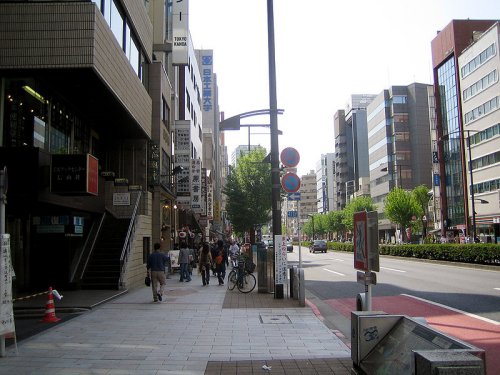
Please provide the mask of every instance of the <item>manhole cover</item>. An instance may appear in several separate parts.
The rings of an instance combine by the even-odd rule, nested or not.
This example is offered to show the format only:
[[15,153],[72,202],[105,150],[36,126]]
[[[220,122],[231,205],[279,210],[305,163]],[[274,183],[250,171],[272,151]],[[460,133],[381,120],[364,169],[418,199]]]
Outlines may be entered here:
[[286,315],[260,315],[260,317],[261,323],[266,324],[291,324],[291,322],[288,316]]

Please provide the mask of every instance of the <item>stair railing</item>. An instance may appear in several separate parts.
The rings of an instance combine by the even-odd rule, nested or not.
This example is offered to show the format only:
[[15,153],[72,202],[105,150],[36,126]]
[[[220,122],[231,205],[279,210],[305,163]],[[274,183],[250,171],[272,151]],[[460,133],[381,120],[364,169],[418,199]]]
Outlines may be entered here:
[[[103,225],[106,216],[106,212],[104,212],[98,222],[94,223],[87,237],[83,247],[76,262],[70,277],[70,282],[78,282],[82,279],[85,272],[90,259],[94,250],[95,245],[99,234]],[[77,278],[77,273],[80,275]]]
[[124,278],[128,261],[128,258],[134,241],[137,217],[137,213],[142,193],[143,192],[139,191],[132,214],[130,224],[127,233],[122,251],[120,258],[120,277],[118,285],[118,289],[122,288],[124,284]]

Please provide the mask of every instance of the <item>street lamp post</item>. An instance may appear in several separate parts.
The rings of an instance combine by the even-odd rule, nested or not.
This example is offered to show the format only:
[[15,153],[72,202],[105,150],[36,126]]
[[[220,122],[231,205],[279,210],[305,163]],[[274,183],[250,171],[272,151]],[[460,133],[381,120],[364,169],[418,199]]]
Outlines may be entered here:
[[469,172],[470,184],[470,188],[469,186],[471,198],[472,218],[472,226],[473,240],[475,243],[476,235],[477,237],[476,228],[476,223],[475,202],[473,177],[472,164],[471,150],[470,139],[470,130],[467,130],[467,136],[468,162]]
[[314,242],[315,236],[314,221],[314,215],[308,214],[307,216],[311,217],[312,221],[312,239]]
[[[238,130],[242,125],[240,123],[241,118],[263,114],[269,114],[270,118],[270,124],[261,126],[270,126],[270,152],[271,172],[272,194],[271,198],[272,204],[272,226],[273,236],[281,235],[281,199],[280,194],[281,188],[280,179],[279,156],[279,147],[278,136],[280,133],[278,129],[278,115],[284,112],[277,108],[276,79],[275,49],[274,32],[274,21],[273,0],[267,0],[268,46],[269,82],[269,109],[258,111],[249,112],[235,116],[227,120],[222,121],[219,126],[221,130]],[[283,299],[284,295],[283,284],[275,284],[275,292],[274,297],[277,299]],[[275,268],[276,266],[273,261],[273,273],[276,272]]]

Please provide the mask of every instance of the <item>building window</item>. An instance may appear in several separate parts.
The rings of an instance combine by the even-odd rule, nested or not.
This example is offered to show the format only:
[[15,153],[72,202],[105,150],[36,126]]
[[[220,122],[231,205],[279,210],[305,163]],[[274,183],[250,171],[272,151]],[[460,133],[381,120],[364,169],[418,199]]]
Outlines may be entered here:
[[487,61],[496,54],[496,45],[492,43],[489,47],[484,50],[461,68],[461,72],[462,78],[466,77],[473,72]]
[[407,102],[407,96],[405,95],[394,95],[392,98],[392,104],[406,104]]
[[467,124],[480,118],[488,114],[488,113],[497,109],[499,104],[499,97],[497,96],[468,112],[464,114],[464,120],[465,124]]
[[110,10],[111,14],[110,15],[110,26],[113,33],[121,48],[124,49],[124,19],[114,0],[110,2],[111,9]]
[[463,97],[464,101],[468,100],[486,89],[491,86],[498,81],[498,77],[497,70],[495,69],[487,75],[464,90],[463,91]]
[[145,82],[144,77],[143,58],[139,44],[135,35],[130,27],[130,22],[124,15],[116,0],[92,0],[101,12],[112,31],[121,48],[124,52],[133,69],[142,82]]

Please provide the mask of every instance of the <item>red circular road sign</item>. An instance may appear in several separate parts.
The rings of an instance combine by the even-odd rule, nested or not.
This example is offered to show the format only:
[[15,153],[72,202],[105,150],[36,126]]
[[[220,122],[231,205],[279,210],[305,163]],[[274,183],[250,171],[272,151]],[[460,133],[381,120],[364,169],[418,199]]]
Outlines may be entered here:
[[284,190],[289,193],[293,193],[298,191],[300,187],[300,178],[294,173],[287,173],[282,177],[281,181],[281,184]]
[[287,147],[281,151],[280,158],[280,159],[284,166],[292,168],[298,165],[298,164],[300,160],[300,156],[298,152],[295,148],[289,147]]

